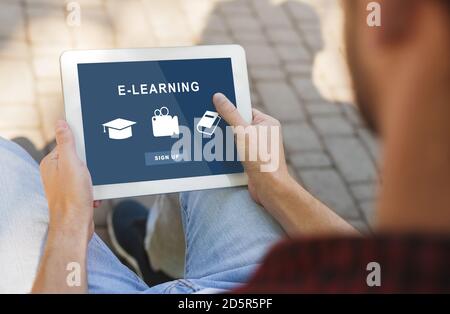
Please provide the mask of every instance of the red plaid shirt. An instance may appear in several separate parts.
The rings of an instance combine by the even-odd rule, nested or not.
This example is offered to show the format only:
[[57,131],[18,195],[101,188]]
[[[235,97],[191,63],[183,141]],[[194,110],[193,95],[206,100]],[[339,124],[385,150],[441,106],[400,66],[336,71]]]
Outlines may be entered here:
[[[296,240],[288,240],[275,246],[268,255],[261,266],[247,285],[237,290],[236,293],[397,293],[421,293],[450,292],[450,238],[444,237],[397,237],[382,236],[374,238],[300,239]],[[369,262],[377,262],[380,266],[381,286],[368,287],[367,278],[372,270],[366,270]]]

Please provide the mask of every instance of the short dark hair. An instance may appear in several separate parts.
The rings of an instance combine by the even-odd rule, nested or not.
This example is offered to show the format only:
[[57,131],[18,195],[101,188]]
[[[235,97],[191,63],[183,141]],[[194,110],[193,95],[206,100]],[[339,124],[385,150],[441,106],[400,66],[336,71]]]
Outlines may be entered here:
[[446,5],[448,10],[450,10],[450,1],[446,0],[442,0],[442,2]]
[[448,0],[440,0],[441,3],[447,8],[448,12],[449,14],[450,12],[450,1]]

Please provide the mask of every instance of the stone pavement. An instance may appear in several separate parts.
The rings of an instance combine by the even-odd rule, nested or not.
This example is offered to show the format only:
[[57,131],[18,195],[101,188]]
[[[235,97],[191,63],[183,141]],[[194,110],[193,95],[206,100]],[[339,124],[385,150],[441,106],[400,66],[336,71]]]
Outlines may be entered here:
[[[63,116],[63,109],[58,58],[61,52],[68,49],[170,46],[201,44],[240,43],[247,53],[253,105],[279,119],[282,124],[290,171],[316,196],[361,230],[367,230],[372,218],[377,180],[377,164],[379,150],[377,142],[363,124],[352,102],[351,90],[342,56],[341,13],[336,0],[126,0],[77,0],[81,7],[81,26],[69,26],[66,21],[67,12],[64,0],[1,0],[0,5],[0,135],[7,138],[26,137],[40,150],[53,140],[53,127],[56,119]],[[97,230],[104,235],[105,215],[112,203],[108,200],[96,214]]]

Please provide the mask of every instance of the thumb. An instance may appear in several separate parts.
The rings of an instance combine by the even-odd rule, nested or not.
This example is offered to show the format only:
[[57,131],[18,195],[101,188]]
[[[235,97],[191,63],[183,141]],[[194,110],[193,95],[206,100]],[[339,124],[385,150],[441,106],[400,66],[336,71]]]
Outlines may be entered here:
[[57,149],[59,156],[70,156],[76,153],[75,148],[75,144],[73,135],[66,121],[62,120],[58,120],[56,124],[56,137]]
[[237,109],[237,107],[233,105],[227,97],[221,93],[215,93],[213,96],[213,102],[219,114],[229,125],[234,126],[245,126],[250,125],[242,117]]

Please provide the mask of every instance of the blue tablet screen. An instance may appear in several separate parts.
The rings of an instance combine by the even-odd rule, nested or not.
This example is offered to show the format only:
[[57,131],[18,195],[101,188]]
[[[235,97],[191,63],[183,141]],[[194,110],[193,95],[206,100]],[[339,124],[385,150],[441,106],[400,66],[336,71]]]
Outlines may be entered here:
[[78,64],[79,83],[87,165],[90,171],[94,185],[122,183],[234,173],[243,172],[242,164],[237,160],[232,134],[223,119],[218,116],[212,103],[212,97],[215,92],[222,92],[235,103],[235,90],[233,80],[231,58],[212,59],[178,60],[101,63]]

